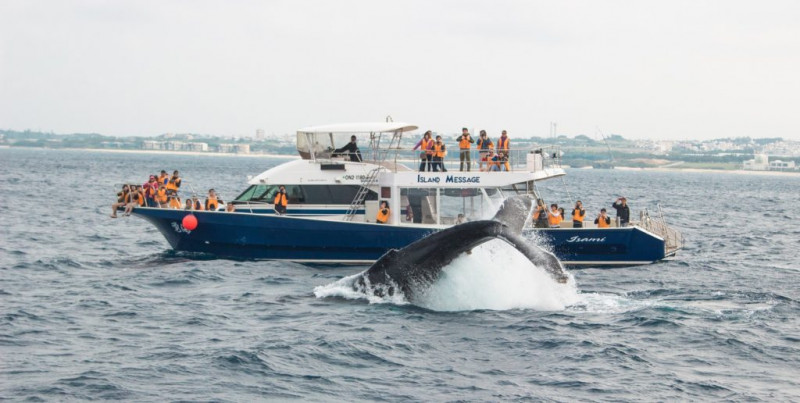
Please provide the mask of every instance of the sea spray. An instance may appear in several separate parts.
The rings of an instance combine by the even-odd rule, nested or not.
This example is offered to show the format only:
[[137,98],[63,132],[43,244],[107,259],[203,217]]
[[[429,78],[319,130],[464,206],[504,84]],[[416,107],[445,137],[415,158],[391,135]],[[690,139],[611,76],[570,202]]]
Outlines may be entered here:
[[548,310],[562,310],[566,307],[579,301],[577,289],[572,276],[566,284],[557,283],[544,269],[537,267],[511,246],[501,241],[491,241],[474,249],[472,254],[465,254],[455,260],[445,268],[439,280],[417,297],[414,302],[418,306],[437,311],[459,311],[485,309],[496,310],[521,309]]

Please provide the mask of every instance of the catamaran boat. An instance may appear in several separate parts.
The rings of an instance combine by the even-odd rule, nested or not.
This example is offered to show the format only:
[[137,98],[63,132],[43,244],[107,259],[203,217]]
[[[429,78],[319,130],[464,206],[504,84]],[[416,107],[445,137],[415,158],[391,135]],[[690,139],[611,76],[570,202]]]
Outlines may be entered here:
[[[501,172],[419,172],[419,151],[412,151],[406,136],[418,126],[399,122],[320,125],[297,130],[297,150],[301,158],[284,163],[251,178],[248,186],[233,202],[236,212],[226,212],[223,205],[216,211],[190,211],[156,208],[135,208],[132,213],[154,224],[175,250],[207,253],[222,257],[253,259],[271,259],[324,264],[369,264],[391,249],[403,247],[434,232],[465,221],[491,218],[504,199],[513,194],[530,193],[538,199],[536,182],[564,176],[558,148],[534,148],[510,151],[510,170]],[[571,228],[571,222],[564,222],[561,228],[529,228],[528,233],[546,241],[564,264],[572,266],[636,265],[652,263],[673,256],[682,245],[681,234],[667,226],[661,217],[652,218],[643,213],[639,221],[628,227],[597,228],[587,222],[585,228]],[[285,186],[288,203],[286,214],[275,213],[273,202],[280,186]],[[359,154],[334,152],[349,141],[355,135],[363,147]],[[375,222],[380,203],[386,201],[391,211],[386,223]],[[190,214],[196,216],[197,226],[191,231],[182,225],[183,218]]]

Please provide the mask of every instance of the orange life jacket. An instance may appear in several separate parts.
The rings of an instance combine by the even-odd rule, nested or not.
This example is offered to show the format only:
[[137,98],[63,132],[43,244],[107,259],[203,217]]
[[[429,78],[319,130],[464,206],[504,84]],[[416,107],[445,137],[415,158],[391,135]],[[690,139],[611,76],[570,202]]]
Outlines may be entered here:
[[559,225],[562,221],[562,218],[560,214],[557,215],[552,213],[552,210],[548,217],[548,221],[550,226],[555,226]]
[[471,148],[471,141],[470,143],[471,138],[469,136],[465,137],[462,135],[460,138],[459,144],[459,148],[462,149],[467,149],[467,150]]
[[507,151],[508,149],[509,142],[509,138],[507,136],[504,140],[501,136],[498,140],[498,150],[502,150]]
[[574,208],[572,217],[573,221],[582,222],[584,218],[585,214],[585,210],[581,210],[576,208]]
[[182,205],[180,200],[176,197],[174,197],[170,199],[169,203],[169,207],[173,209],[181,209]]
[[494,146],[491,140],[487,138],[486,139],[480,138],[479,138],[476,143],[477,148],[483,151],[494,148]]
[[280,205],[284,207],[288,206],[288,201],[285,193],[283,193],[279,192],[276,196],[274,200],[274,204],[276,205]]
[[166,190],[167,189],[161,188],[160,189],[156,191],[156,195],[155,199],[160,203],[162,204],[167,203],[167,199]]
[[160,176],[159,176],[158,180],[158,184],[162,185],[166,185],[166,183],[168,183],[170,176],[166,175]]
[[433,156],[436,157],[442,158],[444,157],[445,147],[443,143],[441,144],[434,144],[433,147]]
[[426,153],[426,154],[431,155],[434,153],[431,149],[432,145],[434,141],[431,139],[426,140],[424,137],[421,141],[420,146]]
[[134,200],[136,200],[140,207],[144,207],[145,203],[145,199],[144,192],[139,191],[134,197]]
[[379,209],[376,219],[377,223],[387,223],[389,218],[390,213],[390,209],[386,208],[387,209]]
[[205,209],[211,211],[216,211],[218,207],[218,202],[216,197],[210,197],[206,199],[205,204]]
[[[610,227],[609,223],[601,216],[597,220],[596,219],[598,228],[606,228]],[[610,222],[610,218],[606,217],[609,220]]]
[[181,182],[181,178],[177,178],[173,176],[172,178],[171,176],[165,186],[167,190],[172,190],[177,191],[180,186]]

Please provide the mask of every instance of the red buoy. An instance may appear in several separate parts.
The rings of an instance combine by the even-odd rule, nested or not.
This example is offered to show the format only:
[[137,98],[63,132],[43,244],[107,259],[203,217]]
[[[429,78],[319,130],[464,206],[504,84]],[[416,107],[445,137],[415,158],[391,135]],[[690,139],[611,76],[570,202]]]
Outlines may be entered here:
[[184,217],[182,221],[182,226],[186,229],[191,231],[197,228],[198,224],[197,218],[193,214],[189,214]]

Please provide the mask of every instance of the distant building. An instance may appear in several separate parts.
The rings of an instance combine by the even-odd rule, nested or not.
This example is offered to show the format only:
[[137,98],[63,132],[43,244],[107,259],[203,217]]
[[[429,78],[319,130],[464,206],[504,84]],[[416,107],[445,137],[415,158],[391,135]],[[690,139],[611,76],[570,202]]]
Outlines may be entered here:
[[764,171],[769,170],[770,166],[767,154],[755,154],[754,159],[743,161],[743,170]]
[[261,141],[265,140],[265,131],[262,129],[257,129],[256,131],[255,138],[257,141]]
[[794,161],[787,161],[775,160],[770,162],[769,163],[769,170],[776,171],[792,171],[797,169],[796,165]]

